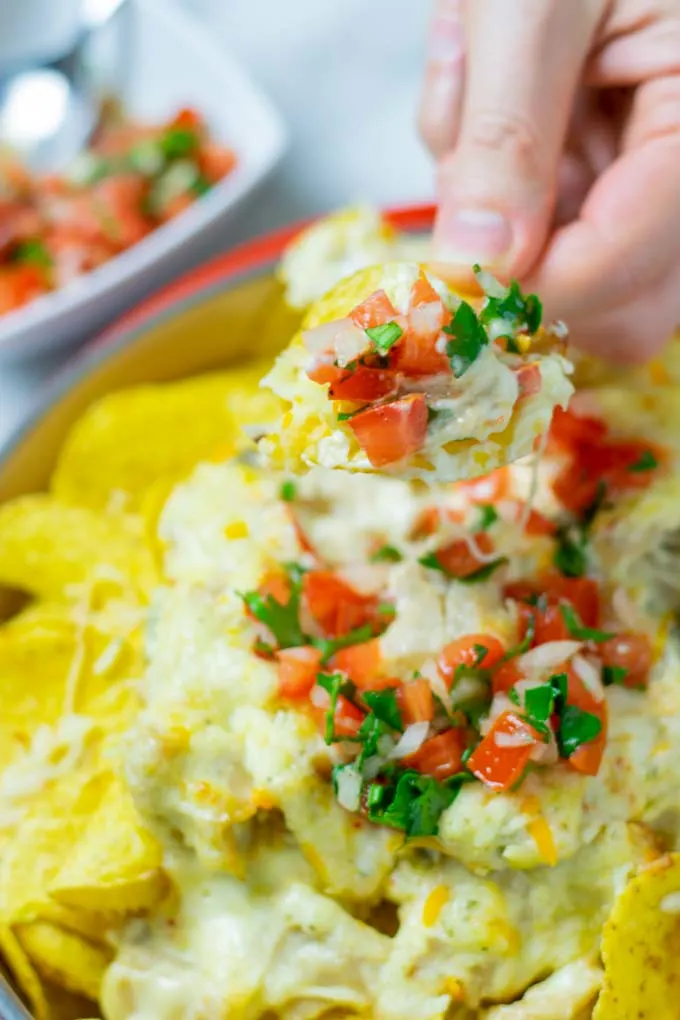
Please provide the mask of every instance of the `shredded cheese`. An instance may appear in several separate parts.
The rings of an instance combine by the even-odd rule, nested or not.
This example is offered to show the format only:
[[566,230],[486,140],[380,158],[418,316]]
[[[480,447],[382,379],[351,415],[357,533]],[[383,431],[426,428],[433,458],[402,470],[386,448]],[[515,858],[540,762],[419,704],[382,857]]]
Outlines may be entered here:
[[450,898],[450,893],[447,886],[441,884],[434,887],[427,896],[423,906],[422,923],[425,928],[432,928],[437,922],[443,908]]
[[528,823],[527,830],[535,843],[541,859],[547,864],[554,868],[558,861],[557,849],[553,837],[552,831],[544,816],[542,814]]

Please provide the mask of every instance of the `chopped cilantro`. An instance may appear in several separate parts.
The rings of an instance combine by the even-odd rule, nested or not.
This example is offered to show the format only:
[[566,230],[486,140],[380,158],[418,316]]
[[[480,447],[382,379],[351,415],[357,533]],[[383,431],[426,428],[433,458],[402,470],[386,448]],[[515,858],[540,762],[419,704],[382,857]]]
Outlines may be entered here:
[[499,557],[486,564],[482,565],[479,569],[462,577],[450,573],[442,564],[434,551],[419,558],[418,562],[429,569],[437,570],[445,575],[465,584],[472,584],[480,582],[489,578],[495,571],[499,567],[507,562],[507,557]]
[[488,647],[481,644],[475,643],[473,646],[473,650],[475,653],[476,658],[475,665],[479,665],[483,660],[488,653]]
[[628,676],[629,672],[627,668],[619,666],[604,666],[602,676],[603,682],[605,686],[616,685],[623,685],[626,677]]
[[368,815],[370,820],[404,831],[407,838],[437,835],[441,815],[454,801],[463,783],[472,779],[468,774],[460,774],[443,782],[410,770],[402,773],[395,782],[371,784],[367,800]]
[[524,705],[528,721],[539,729],[547,723],[553,711],[555,697],[553,688],[551,683],[547,683],[540,686],[526,690],[524,698]]
[[[322,661],[326,661],[340,649],[370,640],[374,635],[373,630],[370,624],[366,624],[351,631],[347,634],[339,637],[330,639],[318,638],[311,639],[311,643],[322,652]],[[309,643],[309,639],[305,639],[302,643]]]
[[334,723],[338,698],[341,694],[351,698],[355,691],[354,685],[350,683],[342,672],[331,674],[318,673],[316,684],[326,690],[330,698],[330,705],[326,714],[324,738],[326,743],[330,745],[338,739],[335,734]]
[[640,473],[655,469],[658,465],[658,461],[654,455],[649,449],[643,452],[638,461],[628,467],[627,471],[634,473]]
[[559,608],[565,624],[571,636],[579,640],[588,641],[599,643],[606,641],[613,637],[613,633],[591,628],[583,625],[575,609],[566,603],[562,603]]
[[560,722],[557,734],[558,747],[562,757],[568,758],[583,744],[593,740],[600,734],[602,727],[601,721],[593,714],[583,710],[574,705],[567,705],[561,713]]
[[587,556],[587,537],[584,529],[562,528],[558,534],[558,542],[553,559],[554,565],[565,575],[569,577],[582,577],[586,572],[588,563]]
[[280,649],[300,646],[307,643],[307,639],[302,630],[299,623],[299,592],[293,587],[289,601],[285,604],[280,603],[270,594],[262,596],[256,591],[240,593],[240,596],[252,614],[269,629]]
[[495,508],[492,504],[479,504],[479,519],[476,526],[476,530],[487,530],[500,518]]
[[565,672],[558,674],[553,674],[550,678],[550,683],[552,687],[555,701],[555,710],[560,712],[566,703],[568,688],[568,676]]
[[508,697],[511,702],[516,706],[520,706],[520,700],[519,695],[517,691],[513,685],[508,692]]
[[184,128],[169,128],[159,141],[160,148],[164,156],[169,159],[174,159],[186,157],[194,153],[198,146],[198,139],[195,132]]
[[403,334],[401,327],[395,322],[390,322],[377,326],[368,328],[365,331],[376,348],[383,354],[387,353],[397,340],[399,340]]
[[598,483],[595,496],[592,503],[583,511],[582,516],[583,523],[586,528],[589,527],[597,514],[604,506],[607,494],[607,487],[605,481],[601,480]]
[[538,297],[534,294],[524,296],[517,280],[512,280],[504,296],[499,298],[487,296],[486,302],[480,314],[480,322],[487,327],[491,321],[499,318],[507,321],[513,334],[527,329],[530,334],[534,334],[540,326],[542,319],[542,304]]
[[393,603],[389,602],[380,602],[377,608],[379,614],[383,616],[394,617],[396,613],[396,609]]
[[382,738],[388,737],[391,747],[393,743],[392,738],[395,730],[374,713],[370,712],[361,723],[356,740],[362,744],[361,752],[355,763],[360,770],[368,759],[373,757],[380,753],[380,743]]
[[489,701],[488,697],[477,697],[475,698],[469,698],[463,701],[454,703],[454,708],[458,711],[462,712],[467,720],[468,724],[476,730],[479,730],[481,719],[489,712]]
[[189,189],[198,198],[202,197],[210,191],[212,186],[210,182],[203,174],[199,173]]
[[14,248],[12,254],[12,260],[21,264],[34,266],[41,269],[49,269],[52,265],[52,260],[45,246],[41,240],[35,239],[28,239],[19,242]]
[[363,699],[373,714],[381,721],[390,726],[393,730],[402,731],[404,727],[400,710],[397,701],[396,691],[392,687],[378,691],[366,691],[363,695]]
[[395,547],[389,544],[385,544],[373,553],[370,558],[371,562],[375,563],[384,562],[400,562],[403,558],[401,552]]
[[482,349],[488,342],[488,337],[473,308],[465,300],[461,302],[450,324],[444,327],[443,331],[454,339],[448,341],[446,351],[449,358],[454,376],[459,379],[470,367],[478,357]]
[[516,645],[507,650],[500,661],[504,663],[523,654],[530,649],[535,635],[536,623],[535,616],[531,615],[527,625],[527,629],[523,639]]
[[296,498],[297,492],[297,488],[294,482],[290,480],[286,480],[281,484],[280,491],[280,499],[285,502],[293,502]]

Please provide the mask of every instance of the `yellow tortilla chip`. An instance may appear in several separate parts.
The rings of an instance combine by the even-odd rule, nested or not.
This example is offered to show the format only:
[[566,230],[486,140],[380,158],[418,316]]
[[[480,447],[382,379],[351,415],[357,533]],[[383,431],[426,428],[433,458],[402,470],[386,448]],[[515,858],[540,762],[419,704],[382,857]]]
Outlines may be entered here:
[[680,853],[661,857],[630,881],[618,898],[604,929],[601,951],[605,968],[604,984],[593,1013],[593,1020],[677,1020],[680,993]]
[[129,792],[116,777],[112,776],[97,808],[88,821],[82,834],[50,885],[50,893],[61,903],[84,910],[123,913],[147,908],[159,902],[167,889],[167,882],[161,869],[162,851],[158,841],[144,829]]
[[113,953],[91,943],[77,935],[66,931],[48,922],[37,921],[19,925],[15,928],[17,938],[37,969],[46,979],[93,1000],[97,1000],[103,975],[112,957]]
[[0,956],[7,966],[9,973],[17,988],[28,1004],[34,1017],[38,1020],[48,1020],[51,1016],[51,1011],[40,978],[22,946],[10,928],[0,923]]
[[[161,477],[182,478],[202,459],[225,459],[233,453],[241,417],[250,415],[251,423],[271,405],[271,398],[258,392],[257,385],[266,367],[249,365],[244,369],[198,377],[177,383],[136,387],[108,395],[91,407],[73,428],[62,449],[52,482],[53,493],[65,501],[101,510],[114,508],[128,511],[139,509],[146,489]],[[251,412],[246,411],[249,401],[253,401]]]
[[[41,616],[35,611],[18,618],[0,629],[0,769],[4,768],[20,754],[28,750],[39,726],[55,726],[63,715],[84,714],[109,722],[116,713],[115,701],[110,696],[118,681],[136,677],[142,673],[141,650],[127,639],[49,612]],[[128,702],[135,691],[127,691]],[[122,711],[120,700],[116,711]]]
[[79,585],[98,585],[106,593],[120,597],[122,591],[135,600],[144,599],[158,581],[151,554],[144,541],[140,522],[136,518],[100,515],[87,508],[66,505],[46,494],[37,494],[18,498],[0,507],[0,584],[25,591],[45,599],[82,598]]

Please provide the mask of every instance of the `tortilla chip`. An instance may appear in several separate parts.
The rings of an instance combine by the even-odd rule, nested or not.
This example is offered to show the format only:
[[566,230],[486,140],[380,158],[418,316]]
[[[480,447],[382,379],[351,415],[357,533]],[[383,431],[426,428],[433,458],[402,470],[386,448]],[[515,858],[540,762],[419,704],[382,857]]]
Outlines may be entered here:
[[48,600],[82,597],[82,585],[100,586],[100,599],[124,593],[134,601],[145,601],[149,592],[158,582],[150,552],[144,543],[140,522],[135,518],[98,515],[90,509],[66,505],[43,493],[19,498],[0,507],[0,584],[19,589]]
[[36,1020],[48,1020],[51,1016],[51,1011],[40,978],[22,946],[10,928],[0,923],[0,956],[7,966],[9,973],[17,988],[28,1004]]
[[111,394],[94,404],[74,426],[62,449],[52,482],[53,493],[64,501],[100,510],[115,508],[131,511],[140,509],[145,491],[159,478],[181,479],[200,461],[207,459],[224,459],[233,454],[242,415],[255,422],[271,403],[271,398],[257,391],[257,385],[267,366],[250,365],[243,369],[203,376],[172,384],[143,386]]
[[593,1020],[677,1020],[680,996],[680,854],[671,854],[660,858],[630,881],[618,898],[604,929],[601,951],[605,968],[604,984],[593,1013]]
[[78,841],[50,884],[50,892],[60,903],[87,911],[122,912],[138,911],[153,906],[161,900],[167,888],[167,882],[161,869],[162,851],[156,839],[143,828],[129,791],[112,775],[108,786]]
[[79,936],[64,930],[48,922],[37,921],[16,926],[17,938],[40,973],[47,979],[73,992],[81,994],[92,1000],[97,1000],[102,979],[113,953],[91,943]]
[[[83,626],[72,619],[47,612],[41,616],[34,610],[0,628],[0,769],[4,768],[22,752],[28,749],[40,726],[55,726],[63,715],[82,714],[100,718],[108,725],[122,708],[110,696],[118,681],[138,677],[142,673],[141,650],[129,640],[103,631],[92,625]],[[135,692],[127,691],[127,701]]]

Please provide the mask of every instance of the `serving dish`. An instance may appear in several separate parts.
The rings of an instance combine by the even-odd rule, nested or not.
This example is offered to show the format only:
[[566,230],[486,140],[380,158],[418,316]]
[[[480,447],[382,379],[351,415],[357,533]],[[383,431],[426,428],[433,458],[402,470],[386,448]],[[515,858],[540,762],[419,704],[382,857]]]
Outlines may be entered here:
[[[0,319],[0,359],[15,360],[80,341],[96,333],[116,315],[195,262],[221,236],[228,218],[242,200],[267,177],[282,155],[286,145],[286,131],[278,113],[250,77],[210,35],[207,29],[172,0],[162,4],[149,0],[134,0],[128,12],[129,24],[107,26],[92,41],[90,59],[104,87],[115,86],[131,118],[156,123],[184,105],[194,106],[205,116],[216,139],[232,147],[240,160],[236,169],[197,204],[129,250],[92,273],[79,278],[63,290],[46,295],[31,304]],[[116,81],[115,40],[111,34],[123,29],[127,68],[124,84]]]

